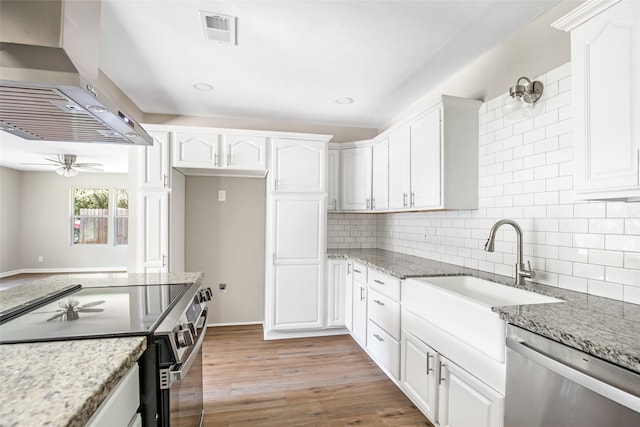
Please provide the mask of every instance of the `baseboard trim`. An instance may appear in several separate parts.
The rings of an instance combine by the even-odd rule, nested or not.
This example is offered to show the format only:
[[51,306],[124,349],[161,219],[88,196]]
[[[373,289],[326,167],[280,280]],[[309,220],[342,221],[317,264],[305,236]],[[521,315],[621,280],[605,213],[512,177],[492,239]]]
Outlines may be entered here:
[[207,323],[207,327],[215,327],[234,326],[240,326],[259,325],[263,325],[263,322],[259,321],[251,321],[247,322],[234,322],[212,323]]
[[20,270],[11,270],[13,271],[1,272],[0,274],[0,278],[8,277],[19,274],[23,271]]

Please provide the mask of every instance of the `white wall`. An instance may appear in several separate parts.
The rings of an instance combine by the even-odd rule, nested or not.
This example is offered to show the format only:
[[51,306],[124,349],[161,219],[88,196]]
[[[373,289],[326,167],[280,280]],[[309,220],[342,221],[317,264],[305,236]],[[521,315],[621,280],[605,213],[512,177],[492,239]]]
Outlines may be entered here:
[[[266,198],[265,179],[186,176],[186,193],[185,232],[186,248],[185,265],[186,271],[200,271],[205,273],[204,283],[212,288],[214,292],[210,313],[209,324],[228,324],[261,323],[264,317],[265,243],[265,204]],[[218,201],[218,190],[226,190],[226,202]],[[227,288],[226,292],[220,292],[219,283],[225,283]]]
[[499,219],[508,218],[516,220],[524,230],[524,254],[538,274],[536,282],[640,304],[640,202],[603,201],[591,202],[575,201],[573,194],[572,102],[570,67],[568,63],[537,77],[545,84],[540,114],[533,118],[515,121],[504,118],[501,109],[502,96],[487,101],[480,109],[479,150],[479,209],[475,210],[364,215],[360,220],[358,215],[329,214],[329,247],[370,247],[366,236],[349,239],[343,227],[370,227],[373,221],[376,225],[375,247],[510,276],[515,274],[515,233],[506,226],[499,232],[494,254],[483,250],[491,226]]
[[20,260],[19,256],[20,240],[19,232],[21,223],[20,208],[20,172],[4,167],[0,167],[0,274],[12,272],[16,271],[20,269]]
[[[30,271],[99,271],[126,269],[127,261],[127,246],[101,245],[71,245],[71,187],[82,187],[128,188],[128,179],[126,174],[110,174],[82,173],[72,178],[64,178],[52,172],[18,172],[20,176],[20,192],[19,203],[20,215],[19,234],[20,244],[18,249],[19,255],[19,269]],[[44,262],[38,262],[38,256],[43,256]]]

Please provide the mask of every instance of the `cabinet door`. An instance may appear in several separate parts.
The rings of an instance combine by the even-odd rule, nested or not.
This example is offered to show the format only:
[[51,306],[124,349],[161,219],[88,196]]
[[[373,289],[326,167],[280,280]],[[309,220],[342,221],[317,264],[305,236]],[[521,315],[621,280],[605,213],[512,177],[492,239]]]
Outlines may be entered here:
[[341,189],[340,193],[341,197],[341,210],[346,211],[366,211],[371,209],[371,178],[372,156],[372,150],[371,146],[363,146],[341,150]]
[[338,211],[339,209],[338,205],[339,193],[339,169],[340,149],[330,148],[328,149],[327,168],[327,179],[328,183],[327,190],[327,205],[328,211]]
[[[410,126],[411,140],[411,181],[410,208],[424,208],[439,207],[441,203],[441,109],[437,109],[413,121]],[[476,171],[469,171],[470,174]]]
[[327,327],[345,327],[346,323],[345,319],[346,291],[346,261],[329,259],[327,263]]
[[254,170],[266,170],[266,137],[243,136],[235,135],[224,135],[224,167],[231,169]]
[[409,207],[410,187],[410,173],[411,155],[410,130],[408,126],[404,126],[389,136],[388,158],[389,164],[388,191],[389,209],[403,209]]
[[438,417],[439,425],[443,427],[465,427],[469,426],[482,427],[501,427],[503,423],[503,396],[444,357],[440,355],[439,370],[439,398]]
[[275,139],[272,144],[272,154],[271,159],[273,172],[272,191],[277,192],[312,193],[326,193],[326,165],[327,143],[323,141],[314,141],[290,139]]
[[149,131],[149,135],[153,137],[153,145],[139,148],[144,151],[140,158],[139,172],[140,174],[140,189],[163,189],[169,187],[169,132],[161,131]]
[[219,157],[220,134],[216,133],[192,132],[176,132],[173,153],[173,167],[180,167],[205,168],[214,168],[221,167],[222,164]]
[[325,228],[326,209],[324,195],[315,195],[305,196],[297,195],[295,196],[274,196],[273,205],[273,276],[268,293],[272,307],[268,312],[271,316],[271,330],[308,329],[324,327],[324,296]]
[[345,326],[351,333],[353,329],[353,288],[354,284],[353,277],[353,261],[348,260],[346,264],[345,279]]
[[575,165],[576,177],[575,185],[577,193],[596,199],[640,196],[640,87],[637,83],[640,72],[640,2],[628,1],[614,5],[572,31],[572,58],[574,110],[576,115],[574,122]]
[[406,330],[402,330],[401,351],[402,358],[401,365],[401,385],[404,391],[431,421],[435,422],[437,415],[437,401],[438,385],[437,368],[439,361],[438,353],[422,341]]
[[168,203],[169,193],[166,191],[142,191],[140,194],[140,224],[138,228],[140,234],[138,241],[141,246],[138,251],[139,256],[138,267],[138,271],[146,273],[164,272],[168,272],[168,236],[169,232],[168,223]]
[[353,322],[352,335],[359,343],[362,347],[366,347],[367,331],[367,287],[364,283],[354,280],[353,285]]
[[388,209],[389,204],[388,195],[389,176],[388,149],[388,139],[385,139],[373,145],[373,157],[372,192],[372,199],[371,206],[373,211]]

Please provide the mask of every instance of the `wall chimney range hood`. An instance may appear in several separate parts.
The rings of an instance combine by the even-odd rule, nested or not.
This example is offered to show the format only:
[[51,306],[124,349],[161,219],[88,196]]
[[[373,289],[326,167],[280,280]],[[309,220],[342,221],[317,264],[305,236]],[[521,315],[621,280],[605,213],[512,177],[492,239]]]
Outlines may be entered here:
[[0,112],[0,130],[31,140],[148,145],[152,144],[152,139],[131,114],[143,115],[138,108],[98,67],[99,61],[101,4],[100,0],[75,1],[55,0],[1,0],[0,5]]

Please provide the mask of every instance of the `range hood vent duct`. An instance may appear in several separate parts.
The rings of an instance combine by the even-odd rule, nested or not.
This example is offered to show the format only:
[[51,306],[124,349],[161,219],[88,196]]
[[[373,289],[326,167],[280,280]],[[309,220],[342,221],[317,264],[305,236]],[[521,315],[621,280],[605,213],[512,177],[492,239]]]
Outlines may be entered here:
[[87,1],[41,0],[1,0],[0,5],[0,94],[0,130],[31,140],[149,145],[154,141],[127,111],[142,114],[137,107],[98,67],[99,53],[101,2],[97,0]]

